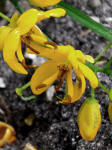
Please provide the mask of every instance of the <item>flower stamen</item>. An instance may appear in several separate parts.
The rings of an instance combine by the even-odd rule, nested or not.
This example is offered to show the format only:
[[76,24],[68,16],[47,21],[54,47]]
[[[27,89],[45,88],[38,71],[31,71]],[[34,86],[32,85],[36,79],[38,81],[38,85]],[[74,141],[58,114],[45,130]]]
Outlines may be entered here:
[[41,84],[37,86],[36,89],[37,90],[43,88],[44,88],[48,85],[44,84]]
[[27,69],[31,69],[36,67],[36,65],[27,65],[24,59],[22,62],[23,67]]
[[54,47],[54,49],[57,49],[57,46],[54,42],[48,41],[43,44],[48,45],[50,45]]

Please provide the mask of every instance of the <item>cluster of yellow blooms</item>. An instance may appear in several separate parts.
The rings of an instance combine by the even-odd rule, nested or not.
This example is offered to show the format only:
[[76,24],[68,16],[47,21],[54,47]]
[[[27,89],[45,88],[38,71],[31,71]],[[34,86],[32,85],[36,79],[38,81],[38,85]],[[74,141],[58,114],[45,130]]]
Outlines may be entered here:
[[[63,99],[59,103],[66,104],[72,103],[80,99],[84,92],[86,87],[86,82],[85,77],[89,80],[91,86],[95,89],[98,85],[98,80],[94,72],[86,65],[86,61],[91,61],[89,62],[94,63],[93,57],[84,54],[79,50],[75,50],[71,45],[61,46],[57,45],[53,42],[49,42],[46,37],[36,24],[37,23],[47,18],[54,17],[61,17],[65,15],[65,10],[60,8],[50,10],[46,11],[37,10],[35,9],[31,9],[22,14],[19,18],[17,14],[13,15],[8,26],[4,26],[0,27],[0,50],[3,50],[3,56],[4,60],[9,66],[13,70],[18,73],[27,74],[26,68],[31,68],[36,66],[31,66],[26,65],[24,56],[23,56],[21,47],[21,43],[25,44],[27,48],[27,53],[36,54],[36,55],[44,57],[49,60],[36,69],[31,79],[31,89],[33,93],[38,95],[42,93],[49,88],[50,85],[54,83],[55,79],[59,81],[59,86],[55,89],[58,90],[65,79],[66,79],[67,92]],[[81,108],[78,118],[78,122],[81,134],[84,139],[89,141],[93,140],[100,126],[101,120],[101,116],[99,108],[99,105],[97,101],[93,99],[87,99]],[[61,1],[59,0],[45,0],[47,1],[41,0],[29,0],[33,3],[41,7],[50,6]],[[76,82],[73,84],[72,77],[72,68],[76,75]],[[49,70],[48,72],[48,68],[50,68]]]

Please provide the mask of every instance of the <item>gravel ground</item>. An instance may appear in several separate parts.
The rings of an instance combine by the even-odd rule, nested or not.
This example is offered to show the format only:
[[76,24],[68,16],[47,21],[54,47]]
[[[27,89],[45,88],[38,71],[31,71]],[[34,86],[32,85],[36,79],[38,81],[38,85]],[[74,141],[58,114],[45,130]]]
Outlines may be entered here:
[[[36,100],[28,102],[24,102],[16,95],[15,90],[16,87],[19,87],[29,81],[32,74],[34,70],[30,71],[28,76],[20,75],[13,72],[2,59],[2,53],[0,53],[0,91],[0,108],[3,112],[2,114],[0,110],[0,119],[9,123],[15,128],[17,136],[17,141],[10,145],[6,145],[2,148],[0,150],[22,150],[26,143],[30,143],[38,148],[38,150],[69,150],[67,149],[76,150],[112,150],[112,125],[109,120],[108,116],[107,109],[109,102],[107,95],[99,88],[96,89],[96,99],[98,99],[101,107],[102,120],[102,124],[97,136],[93,142],[87,142],[82,139],[79,133],[77,122],[77,114],[80,107],[86,97],[90,97],[90,88],[88,82],[84,96],[76,103],[65,106],[58,103],[56,96],[52,93],[54,86],[47,91],[47,94],[45,93],[39,96],[37,96]],[[68,16],[61,18],[52,18],[39,23],[39,27],[56,43],[62,45],[70,44],[77,49],[81,49],[85,54],[89,54],[95,57],[104,47],[108,41],[97,35],[75,21]],[[90,16],[102,23],[106,26],[112,29],[112,16],[111,18],[112,10],[112,1],[108,0],[68,0],[67,2],[80,9],[87,13]],[[103,83],[110,89],[112,83],[112,79],[102,73],[98,73],[98,76]],[[7,0],[7,4],[4,11],[9,16],[11,16],[15,10],[12,4]],[[31,127],[27,126],[24,121],[25,118],[32,113],[35,117],[34,121]],[[112,56],[112,51],[110,51],[104,56],[105,60],[108,60],[109,57]],[[21,0],[22,3],[25,9],[28,9],[29,7],[25,0]],[[35,62],[42,63],[45,59],[35,57]],[[26,95],[30,95],[32,94],[30,89],[27,89],[24,94]],[[62,96],[64,95],[64,90],[62,89],[57,93]],[[7,24],[7,22],[1,19],[0,24],[1,25]]]

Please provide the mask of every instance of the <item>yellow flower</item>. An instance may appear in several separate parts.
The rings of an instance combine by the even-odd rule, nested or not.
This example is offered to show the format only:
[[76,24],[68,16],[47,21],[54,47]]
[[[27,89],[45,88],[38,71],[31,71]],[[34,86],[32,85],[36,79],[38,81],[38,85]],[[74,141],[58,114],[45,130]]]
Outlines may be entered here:
[[46,7],[54,5],[60,2],[62,0],[28,0],[35,6],[42,7]]
[[1,148],[4,144],[9,143],[11,143],[15,141],[16,139],[15,134],[16,134],[14,129],[13,128],[13,127],[4,122],[0,121],[0,146]]
[[[6,62],[10,67],[13,70],[18,73],[25,74],[27,74],[25,67],[34,67],[32,66],[28,66],[25,64],[25,60],[21,49],[21,44],[22,40],[24,43],[26,40],[27,39],[31,40],[32,39],[35,43],[35,41],[40,44],[42,44],[47,41],[47,39],[43,33],[41,31],[35,24],[40,21],[50,17],[60,17],[65,15],[65,11],[63,9],[60,8],[54,9],[47,11],[39,11],[35,9],[31,9],[22,14],[18,19],[18,15],[16,14],[13,15],[8,26],[4,26],[0,27],[0,49],[3,50],[3,57]],[[27,45],[29,44],[27,43],[26,43]]]
[[[58,90],[62,84],[64,79],[66,78],[67,83],[66,86],[67,92],[64,98],[60,103],[72,103],[80,99],[85,90],[86,85],[85,78],[86,78],[89,80],[92,87],[95,88],[98,86],[98,80],[96,76],[92,70],[85,65],[86,60],[88,60],[88,59],[93,62],[94,60],[91,56],[85,55],[79,50],[74,50],[74,48],[72,46],[69,45],[65,46],[57,46],[57,48],[56,50],[48,48],[41,48],[36,50],[39,51],[39,56],[42,56],[47,58],[50,59],[50,60],[41,65],[35,72],[32,77],[31,80],[31,88],[34,94],[40,94],[47,90],[50,85],[53,84],[54,81],[57,80],[59,81],[59,86],[55,89]],[[76,74],[76,82],[74,83],[73,84],[72,77],[72,68]],[[29,46],[34,46],[35,50],[36,49],[36,45],[31,45]],[[32,53],[31,50],[29,50],[27,51]]]
[[99,128],[100,128],[101,122],[101,115],[99,105],[96,99],[92,98],[87,98],[84,102],[79,111],[78,116],[78,124],[81,136],[86,140],[89,141],[95,140],[94,139],[97,133]]

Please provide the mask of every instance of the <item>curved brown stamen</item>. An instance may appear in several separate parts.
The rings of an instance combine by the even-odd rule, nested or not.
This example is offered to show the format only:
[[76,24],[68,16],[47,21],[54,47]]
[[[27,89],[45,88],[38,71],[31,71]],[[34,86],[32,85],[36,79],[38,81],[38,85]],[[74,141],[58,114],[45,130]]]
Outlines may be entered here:
[[53,46],[56,50],[57,48],[57,46],[54,42],[48,41],[43,44],[46,44]]
[[28,45],[26,44],[27,47],[33,52],[37,54],[39,54],[41,53],[37,51]]
[[78,83],[78,87],[81,88],[82,87],[82,83],[80,78],[78,77],[76,77]]
[[27,65],[25,61],[25,58],[22,62],[23,67],[27,69],[31,69],[37,67],[36,65]]
[[21,36],[23,41],[28,48],[33,52],[37,54],[40,54],[40,52],[39,52],[27,44],[29,43],[29,45],[31,41],[31,37],[29,36]]
[[60,73],[58,77],[59,84],[58,85],[55,89],[55,91],[58,91],[61,87],[64,81],[65,75],[66,75],[66,71],[65,70],[61,70],[63,71],[60,71]]
[[61,103],[65,105],[66,105],[70,104],[72,99],[70,95],[65,96],[68,98],[66,99],[61,100],[63,101],[58,101]]
[[37,86],[36,89],[37,90],[43,88],[47,86],[46,84],[41,84]]

